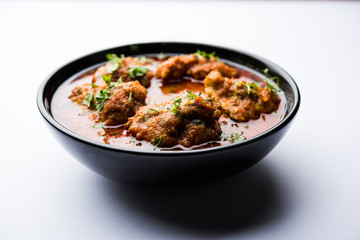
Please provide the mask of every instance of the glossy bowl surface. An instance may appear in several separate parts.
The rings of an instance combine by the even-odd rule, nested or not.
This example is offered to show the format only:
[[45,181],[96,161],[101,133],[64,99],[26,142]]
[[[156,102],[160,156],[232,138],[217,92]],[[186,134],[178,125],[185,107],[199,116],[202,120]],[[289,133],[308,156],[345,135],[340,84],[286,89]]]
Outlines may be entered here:
[[[190,186],[205,183],[233,175],[250,167],[265,157],[278,143],[287,131],[299,108],[300,102],[300,95],[297,85],[290,75],[277,65],[256,55],[242,51],[216,46],[194,43],[168,42],[157,42],[153,43],[141,43],[121,46],[96,52],[77,59],[61,67],[43,81],[39,88],[37,96],[37,105],[49,128],[62,145],[78,160],[93,171],[111,179],[125,183],[145,186],[166,187]],[[228,145],[197,150],[185,151],[140,151],[129,149],[125,149],[87,139],[65,128],[54,119],[51,110],[51,100],[56,90],[62,83],[83,70],[106,61],[105,54],[110,53],[125,54],[125,56],[133,55],[167,53],[182,53],[186,54],[196,52],[198,48],[209,53],[215,51],[220,58],[238,63],[258,72],[262,72],[267,67],[271,76],[278,76],[280,80],[280,87],[285,93],[287,104],[286,113],[282,121],[270,129],[257,136],[241,142]]]

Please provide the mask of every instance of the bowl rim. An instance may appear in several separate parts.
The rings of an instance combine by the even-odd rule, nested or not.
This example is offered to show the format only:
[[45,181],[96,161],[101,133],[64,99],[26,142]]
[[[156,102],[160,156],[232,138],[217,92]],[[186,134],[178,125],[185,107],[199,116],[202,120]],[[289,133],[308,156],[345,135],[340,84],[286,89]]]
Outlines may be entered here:
[[[40,112],[44,119],[53,127],[67,136],[72,138],[85,144],[92,145],[95,147],[112,151],[138,155],[145,155],[166,156],[171,155],[175,156],[180,155],[191,155],[208,153],[212,153],[220,151],[229,150],[242,146],[248,145],[261,140],[278,131],[290,123],[297,113],[300,106],[300,100],[301,100],[299,88],[293,78],[286,71],[276,64],[264,58],[252,53],[234,48],[225,47],[212,44],[208,44],[195,42],[169,42],[166,41],[162,42],[141,42],[121,45],[105,49],[98,50],[76,58],[59,67],[47,76],[40,85],[37,92],[37,105]],[[215,48],[238,53],[254,59],[275,71],[289,84],[293,92],[294,92],[293,105],[286,116],[282,120],[272,127],[256,136],[250,138],[240,142],[224,145],[201,149],[191,150],[175,150],[163,151],[145,150],[129,149],[100,142],[84,137],[66,128],[56,121],[50,113],[46,110],[44,99],[44,91],[47,84],[56,73],[71,64],[81,59],[85,59],[93,55],[95,55],[108,50],[110,51],[115,48],[126,47],[133,45],[145,45],[158,44],[169,44],[196,45],[203,46],[207,48]],[[60,85],[67,80],[66,78]]]

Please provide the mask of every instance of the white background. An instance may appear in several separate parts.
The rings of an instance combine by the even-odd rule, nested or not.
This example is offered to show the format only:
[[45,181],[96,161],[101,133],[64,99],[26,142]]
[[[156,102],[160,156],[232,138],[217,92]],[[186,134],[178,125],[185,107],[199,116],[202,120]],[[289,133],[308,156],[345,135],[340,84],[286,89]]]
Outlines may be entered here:
[[[0,2],[0,39],[1,107],[0,194],[0,239],[252,239],[360,239],[360,90],[360,2],[292,2],[182,1],[135,1],[131,2],[109,1],[19,2]],[[171,40],[210,43],[253,52],[278,64],[290,73],[299,85],[302,98],[301,108],[291,128],[280,144],[263,161],[244,173],[227,180],[199,188],[175,191],[155,191],[124,186],[101,177],[81,165],[60,146],[50,134],[37,109],[35,101],[37,88],[43,79],[61,65],[75,58],[94,51],[127,43]]]

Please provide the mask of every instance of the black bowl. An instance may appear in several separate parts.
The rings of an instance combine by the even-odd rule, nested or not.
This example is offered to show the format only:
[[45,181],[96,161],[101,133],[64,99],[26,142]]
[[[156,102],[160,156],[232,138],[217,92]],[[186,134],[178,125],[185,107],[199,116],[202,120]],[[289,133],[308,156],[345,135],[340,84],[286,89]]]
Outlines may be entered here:
[[[297,86],[291,76],[278,66],[271,62],[255,55],[241,51],[215,46],[193,43],[159,42],[157,43],[142,43],[122,46],[101,51],[82,57],[67,64],[60,68],[43,81],[38,91],[37,98],[37,104],[40,112],[50,127],[50,129],[60,142],[75,158],[94,171],[108,178],[125,183],[138,185],[164,187],[187,186],[204,183],[233,175],[250,167],[265,157],[277,144],[287,131],[299,108],[300,102],[300,94]],[[287,104],[285,116],[277,125],[255,137],[249,139],[245,141],[228,145],[198,150],[184,151],[139,151],[128,149],[121,149],[112,145],[108,145],[85,138],[65,128],[54,119],[50,108],[52,98],[57,88],[66,80],[83,70],[100,63],[106,61],[105,53],[115,53],[127,55],[169,53],[189,53],[196,52],[197,48],[209,52],[215,51],[220,58],[236,62],[259,72],[268,67],[271,76],[278,76],[280,80],[280,87],[285,93]]]

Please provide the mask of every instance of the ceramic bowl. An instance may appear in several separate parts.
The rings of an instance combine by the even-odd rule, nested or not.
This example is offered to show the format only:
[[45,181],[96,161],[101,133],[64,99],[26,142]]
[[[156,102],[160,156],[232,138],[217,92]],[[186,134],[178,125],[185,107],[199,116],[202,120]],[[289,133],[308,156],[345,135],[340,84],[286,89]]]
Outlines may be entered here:
[[[53,134],[64,147],[68,151],[78,160],[93,171],[110,179],[129,184],[157,187],[180,187],[197,185],[224,178],[240,172],[252,166],[264,158],[279,142],[287,131],[299,108],[300,102],[300,95],[298,87],[290,75],[277,65],[261,57],[243,51],[216,46],[194,43],[166,42],[155,42],[126,45],[100,51],[81,57],[61,67],[43,81],[39,88],[37,96],[37,103],[39,110]],[[132,55],[168,53],[178,53],[189,54],[197,51],[197,49],[209,52],[215,51],[220,58],[235,62],[259,72],[267,67],[272,76],[278,76],[280,80],[280,87],[285,92],[286,100],[286,109],[284,118],[275,126],[257,136],[244,141],[228,145],[197,150],[181,151],[146,151],[125,149],[88,139],[68,130],[55,120],[52,115],[51,106],[52,97],[59,86],[74,75],[85,69],[106,61],[105,53],[122,53],[127,56]]]

